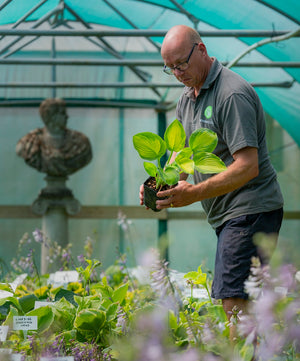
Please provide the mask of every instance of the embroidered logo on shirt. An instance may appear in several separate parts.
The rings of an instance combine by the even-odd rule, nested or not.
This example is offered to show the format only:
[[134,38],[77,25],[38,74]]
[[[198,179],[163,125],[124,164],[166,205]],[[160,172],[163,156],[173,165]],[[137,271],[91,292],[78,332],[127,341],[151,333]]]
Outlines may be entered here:
[[211,118],[212,114],[212,106],[207,106],[204,112],[204,114],[206,118],[207,119]]

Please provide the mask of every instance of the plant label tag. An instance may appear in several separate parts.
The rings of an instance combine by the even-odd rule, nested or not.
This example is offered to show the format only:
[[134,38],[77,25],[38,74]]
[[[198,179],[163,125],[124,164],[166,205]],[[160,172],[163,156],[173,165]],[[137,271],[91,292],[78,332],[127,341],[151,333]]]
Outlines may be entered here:
[[22,355],[20,354],[11,354],[10,357],[10,359],[8,360],[13,361],[22,361]]
[[42,357],[41,356],[40,361],[74,361],[74,357],[72,356],[66,356],[64,357]]
[[77,282],[79,278],[79,275],[77,271],[58,271],[49,275],[48,284],[52,284],[54,286],[52,287],[57,287],[66,285],[69,283],[73,282]]
[[26,331],[31,330],[37,330],[38,326],[38,321],[37,316],[13,316],[13,329],[16,330],[22,330]]
[[42,307],[54,305],[54,302],[39,301],[35,301],[34,309],[36,309]]
[[9,326],[0,326],[0,341],[2,342],[6,341],[8,330]]

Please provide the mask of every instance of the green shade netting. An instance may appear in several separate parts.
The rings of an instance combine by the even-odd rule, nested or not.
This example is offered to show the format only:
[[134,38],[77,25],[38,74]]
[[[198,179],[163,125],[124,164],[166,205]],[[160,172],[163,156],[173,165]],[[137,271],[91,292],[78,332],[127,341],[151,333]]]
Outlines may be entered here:
[[[160,29],[165,30],[177,24],[184,24],[196,27],[199,32],[206,30],[224,29],[263,30],[276,31],[280,30],[291,31],[296,30],[300,24],[300,0],[294,0],[233,0],[226,2],[222,0],[180,0],[176,2],[159,0],[146,1],[122,0],[97,1],[67,0],[63,2],[56,0],[50,0],[43,2],[36,0],[13,0],[6,5],[7,1],[0,0],[0,26],[9,28],[35,7],[38,7],[33,13],[26,17],[26,21],[38,21],[58,6],[66,5],[61,15],[65,20],[76,21],[81,20],[90,24],[96,24],[119,29]],[[300,146],[300,109],[299,105],[300,93],[299,83],[300,79],[300,68],[244,68],[234,67],[233,70],[237,72],[250,82],[287,82],[291,84],[289,88],[273,87],[257,87],[256,89],[260,96],[265,110],[284,127]],[[300,49],[299,37],[295,37],[279,43],[271,43],[258,48],[240,61],[266,62],[271,61],[299,61]],[[224,38],[212,37],[203,38],[210,55],[215,56],[221,61],[229,61],[233,59],[250,45],[262,39],[249,37],[240,38],[228,37]],[[162,38],[152,38],[156,43],[161,43]]]

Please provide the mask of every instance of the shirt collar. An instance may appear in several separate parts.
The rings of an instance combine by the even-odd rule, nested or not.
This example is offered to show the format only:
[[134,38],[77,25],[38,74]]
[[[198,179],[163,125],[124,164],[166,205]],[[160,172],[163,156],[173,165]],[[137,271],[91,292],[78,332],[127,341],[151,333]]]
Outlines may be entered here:
[[208,89],[214,82],[222,69],[222,64],[215,58],[213,58],[214,60],[211,67],[207,77],[202,88],[203,89]]

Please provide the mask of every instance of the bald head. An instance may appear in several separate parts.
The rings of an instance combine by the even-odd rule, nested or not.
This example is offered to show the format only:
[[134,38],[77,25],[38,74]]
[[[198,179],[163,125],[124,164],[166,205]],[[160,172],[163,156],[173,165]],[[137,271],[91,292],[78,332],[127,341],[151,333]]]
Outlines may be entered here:
[[192,28],[184,25],[178,25],[171,28],[167,33],[164,39],[161,49],[161,55],[164,61],[165,67],[169,70],[168,74],[172,74],[181,82],[186,86],[194,88],[195,94],[196,96],[203,85],[209,72],[211,66],[213,62],[213,58],[210,58],[208,54],[205,46],[198,32]]
[[172,52],[176,49],[190,48],[194,43],[198,43],[203,42],[198,32],[192,28],[184,25],[176,25],[169,30],[166,35],[162,44],[161,50],[161,54],[163,58],[166,53]]

